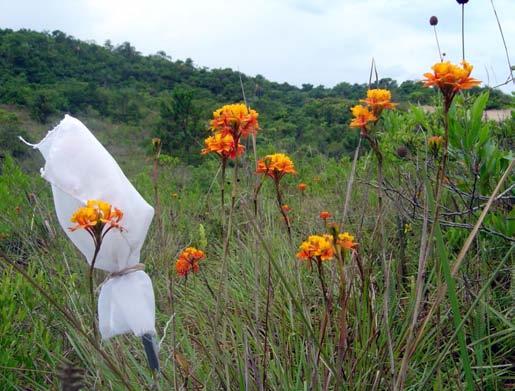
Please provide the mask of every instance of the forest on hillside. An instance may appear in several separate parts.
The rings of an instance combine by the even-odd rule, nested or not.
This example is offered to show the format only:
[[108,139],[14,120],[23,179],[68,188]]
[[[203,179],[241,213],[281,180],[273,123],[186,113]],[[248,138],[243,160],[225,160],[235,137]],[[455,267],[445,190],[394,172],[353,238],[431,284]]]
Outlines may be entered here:
[[[192,59],[175,59],[164,52],[144,56],[127,41],[117,46],[108,41],[103,45],[79,40],[60,31],[42,32],[2,29],[0,33],[0,105],[0,138],[4,151],[18,156],[24,153],[25,148],[12,141],[14,135],[25,133],[16,115],[16,107],[28,110],[33,120],[41,123],[54,122],[65,113],[101,118],[116,123],[125,123],[141,129],[141,134],[147,141],[154,136],[162,138],[164,151],[189,163],[200,163],[198,153],[206,133],[207,122],[211,112],[223,103],[242,101],[241,79],[249,104],[259,112],[261,126],[266,130],[259,142],[263,144],[273,144],[291,152],[300,147],[335,157],[350,153],[357,143],[357,136],[348,129],[351,105],[367,91],[368,83],[352,84],[343,81],[332,88],[303,84],[300,88],[286,83],[272,82],[260,75],[251,77],[231,69],[210,69],[194,64]],[[373,87],[390,89],[394,101],[401,103],[400,108],[406,108],[408,104],[434,104],[436,93],[426,88],[418,81],[405,81],[400,84],[390,78],[372,79]],[[513,98],[497,90],[491,90],[487,108],[513,107]],[[477,87],[468,93],[476,95],[486,89]]]

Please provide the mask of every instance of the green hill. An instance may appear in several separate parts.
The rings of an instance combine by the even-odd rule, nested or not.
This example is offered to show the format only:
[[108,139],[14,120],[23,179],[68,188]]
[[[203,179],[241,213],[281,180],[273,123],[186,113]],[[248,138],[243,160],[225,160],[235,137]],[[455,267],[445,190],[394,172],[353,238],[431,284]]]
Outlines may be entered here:
[[[209,69],[195,65],[191,59],[182,60],[174,59],[162,51],[145,57],[127,42],[114,47],[108,40],[103,46],[78,40],[59,31],[41,33],[28,30],[13,31],[6,29],[0,31],[0,102],[8,111],[27,110],[33,120],[44,124],[53,123],[66,112],[90,120],[95,118],[136,128],[139,139],[157,135],[163,139],[165,151],[192,163],[198,162],[198,152],[205,134],[206,124],[211,112],[222,104],[242,101],[241,77],[249,104],[259,112],[261,126],[266,130],[258,142],[264,144],[273,143],[275,147],[292,152],[301,145],[310,150],[318,150],[330,156],[339,156],[352,150],[357,140],[355,132],[346,132],[350,116],[349,107],[364,95],[367,85],[342,82],[332,88],[303,84],[301,88],[285,83],[272,82],[259,75],[251,77],[230,69]],[[418,82],[406,81],[399,85],[389,77],[377,81],[377,85],[391,90],[396,102],[430,103],[436,94],[425,88]],[[491,91],[489,107],[503,107],[510,104],[511,98],[498,91]],[[0,123],[2,140],[13,132],[13,118]],[[34,128],[39,126],[24,122],[23,127]],[[10,152],[21,153],[14,145]]]

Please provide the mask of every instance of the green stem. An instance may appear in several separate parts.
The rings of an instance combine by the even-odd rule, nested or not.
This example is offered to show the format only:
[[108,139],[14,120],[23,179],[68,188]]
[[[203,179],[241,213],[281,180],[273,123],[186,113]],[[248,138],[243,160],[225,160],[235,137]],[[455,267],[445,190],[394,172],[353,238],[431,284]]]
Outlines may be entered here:
[[283,201],[279,186],[280,179],[274,179],[274,183],[276,192],[277,200],[279,209],[282,216],[286,225],[288,235],[290,243],[292,242],[292,237],[291,228],[288,216],[287,215],[283,208]]
[[98,343],[99,338],[98,331],[96,324],[96,306],[94,288],[93,273],[94,275],[94,268],[98,254],[100,250],[102,239],[97,235],[96,239],[94,240],[95,244],[95,249],[91,264],[89,270],[88,279],[89,277],[89,288],[91,304],[92,316],[92,329],[94,334],[95,340]]

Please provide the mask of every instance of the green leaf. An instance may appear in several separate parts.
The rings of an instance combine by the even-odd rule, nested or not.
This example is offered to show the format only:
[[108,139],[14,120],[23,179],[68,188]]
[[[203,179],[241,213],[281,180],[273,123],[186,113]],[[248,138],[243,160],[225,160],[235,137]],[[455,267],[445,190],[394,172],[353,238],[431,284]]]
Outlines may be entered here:
[[[460,357],[465,374],[466,386],[467,391],[474,391],[474,384],[470,358],[468,354],[463,328],[460,328],[462,320],[460,312],[459,303],[457,294],[455,281],[451,273],[449,261],[449,254],[445,246],[439,222],[438,224],[437,222],[434,228],[436,243],[436,255],[439,259],[448,289],[448,295],[451,306],[453,318],[453,322],[455,326],[459,331],[457,335],[460,353]],[[435,210],[435,201],[432,192],[428,192],[429,196],[429,202],[432,210]]]
[[471,115],[469,124],[470,128],[469,129],[473,134],[477,134],[482,124],[483,113],[486,107],[487,101],[488,103],[489,94],[488,92],[484,92],[476,98],[472,106],[471,111]]

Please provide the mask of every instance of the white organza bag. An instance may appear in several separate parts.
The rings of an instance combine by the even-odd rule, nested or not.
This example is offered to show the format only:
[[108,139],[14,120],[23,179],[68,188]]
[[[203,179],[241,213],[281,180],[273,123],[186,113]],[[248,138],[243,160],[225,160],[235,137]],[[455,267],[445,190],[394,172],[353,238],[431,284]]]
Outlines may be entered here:
[[90,199],[104,200],[123,212],[123,218],[120,222],[124,230],[112,230],[105,236],[94,267],[112,273],[122,271],[121,275],[110,278],[101,286],[98,302],[99,329],[103,339],[127,332],[132,332],[139,337],[147,334],[155,335],[155,306],[153,288],[149,276],[142,270],[132,271],[124,274],[123,271],[140,262],[140,252],[154,213],[153,208],[145,201],[128,180],[116,162],[82,122],[66,114],[64,119],[39,143],[32,146],[41,152],[45,160],[45,165],[41,172],[42,176],[51,184],[57,216],[60,224],[69,238],[84,255],[90,265],[94,254],[94,244],[92,238],[83,229],[72,232],[68,229],[72,224],[70,218],[75,210],[83,205]]

